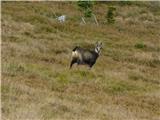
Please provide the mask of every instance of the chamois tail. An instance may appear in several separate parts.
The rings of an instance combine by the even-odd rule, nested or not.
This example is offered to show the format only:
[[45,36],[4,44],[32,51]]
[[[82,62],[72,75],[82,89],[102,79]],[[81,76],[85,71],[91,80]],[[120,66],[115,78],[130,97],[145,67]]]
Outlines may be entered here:
[[78,55],[78,52],[76,50],[80,47],[76,46],[72,51],[72,60],[70,64],[70,69],[71,69],[73,64],[76,63]]

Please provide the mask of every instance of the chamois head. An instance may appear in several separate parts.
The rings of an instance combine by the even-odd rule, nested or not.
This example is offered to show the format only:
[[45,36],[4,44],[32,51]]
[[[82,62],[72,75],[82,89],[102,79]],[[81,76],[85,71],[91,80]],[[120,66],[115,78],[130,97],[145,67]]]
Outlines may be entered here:
[[95,51],[96,53],[100,54],[100,50],[102,49],[102,42],[96,42]]

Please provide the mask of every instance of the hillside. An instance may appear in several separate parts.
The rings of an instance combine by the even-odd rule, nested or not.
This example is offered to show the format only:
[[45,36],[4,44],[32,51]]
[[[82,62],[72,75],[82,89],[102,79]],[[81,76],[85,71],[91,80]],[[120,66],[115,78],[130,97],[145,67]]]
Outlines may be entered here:
[[[2,120],[22,120],[26,119],[39,120],[67,120],[75,119],[86,120],[156,120],[160,119],[160,31],[160,2],[95,2],[92,9],[98,20],[99,26],[96,25],[92,18],[86,18],[87,25],[80,24],[83,13],[78,7],[76,2],[2,2],[1,10],[2,42],[1,46],[2,76],[1,82]],[[87,48],[94,48],[95,41],[102,41],[103,47],[101,54],[96,63],[90,71],[86,66],[78,66],[74,65],[70,71],[69,67],[72,49],[77,45]],[[106,21],[106,15],[110,5],[116,8],[114,15],[115,23],[110,25]],[[66,15],[66,23],[59,23],[55,17],[60,15]]]

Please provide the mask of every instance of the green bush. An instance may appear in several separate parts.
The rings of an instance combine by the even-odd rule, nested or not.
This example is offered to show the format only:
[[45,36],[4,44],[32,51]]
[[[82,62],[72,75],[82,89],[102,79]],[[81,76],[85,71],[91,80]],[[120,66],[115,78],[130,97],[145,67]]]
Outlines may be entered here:
[[91,1],[78,1],[77,3],[79,7],[86,10],[86,9],[91,8],[92,8],[93,5]]
[[137,43],[136,45],[135,43],[135,48],[141,49],[146,48],[146,45],[143,43]]
[[117,9],[115,7],[111,6],[108,8],[107,16],[106,14],[107,21],[110,25],[111,24],[115,22],[114,13],[114,11]]
[[81,10],[84,11],[84,16],[87,17],[91,17],[92,15],[92,10],[91,10],[93,6],[93,3],[90,1],[78,1],[77,3]]
[[87,17],[91,17],[92,16],[92,12],[91,9],[87,9],[84,13],[84,16]]

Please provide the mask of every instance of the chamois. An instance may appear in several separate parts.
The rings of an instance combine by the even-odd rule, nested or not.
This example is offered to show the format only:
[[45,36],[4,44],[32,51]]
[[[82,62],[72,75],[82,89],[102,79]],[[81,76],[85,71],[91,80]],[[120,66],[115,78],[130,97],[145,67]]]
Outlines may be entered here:
[[81,64],[88,65],[90,69],[91,69],[94,64],[95,64],[98,57],[99,57],[100,51],[102,47],[102,43],[101,42],[97,42],[94,50],[89,50],[82,48],[78,46],[75,47],[72,51],[72,60],[70,64],[70,69],[71,69],[73,64],[76,63],[78,64],[76,65],[83,65]]

